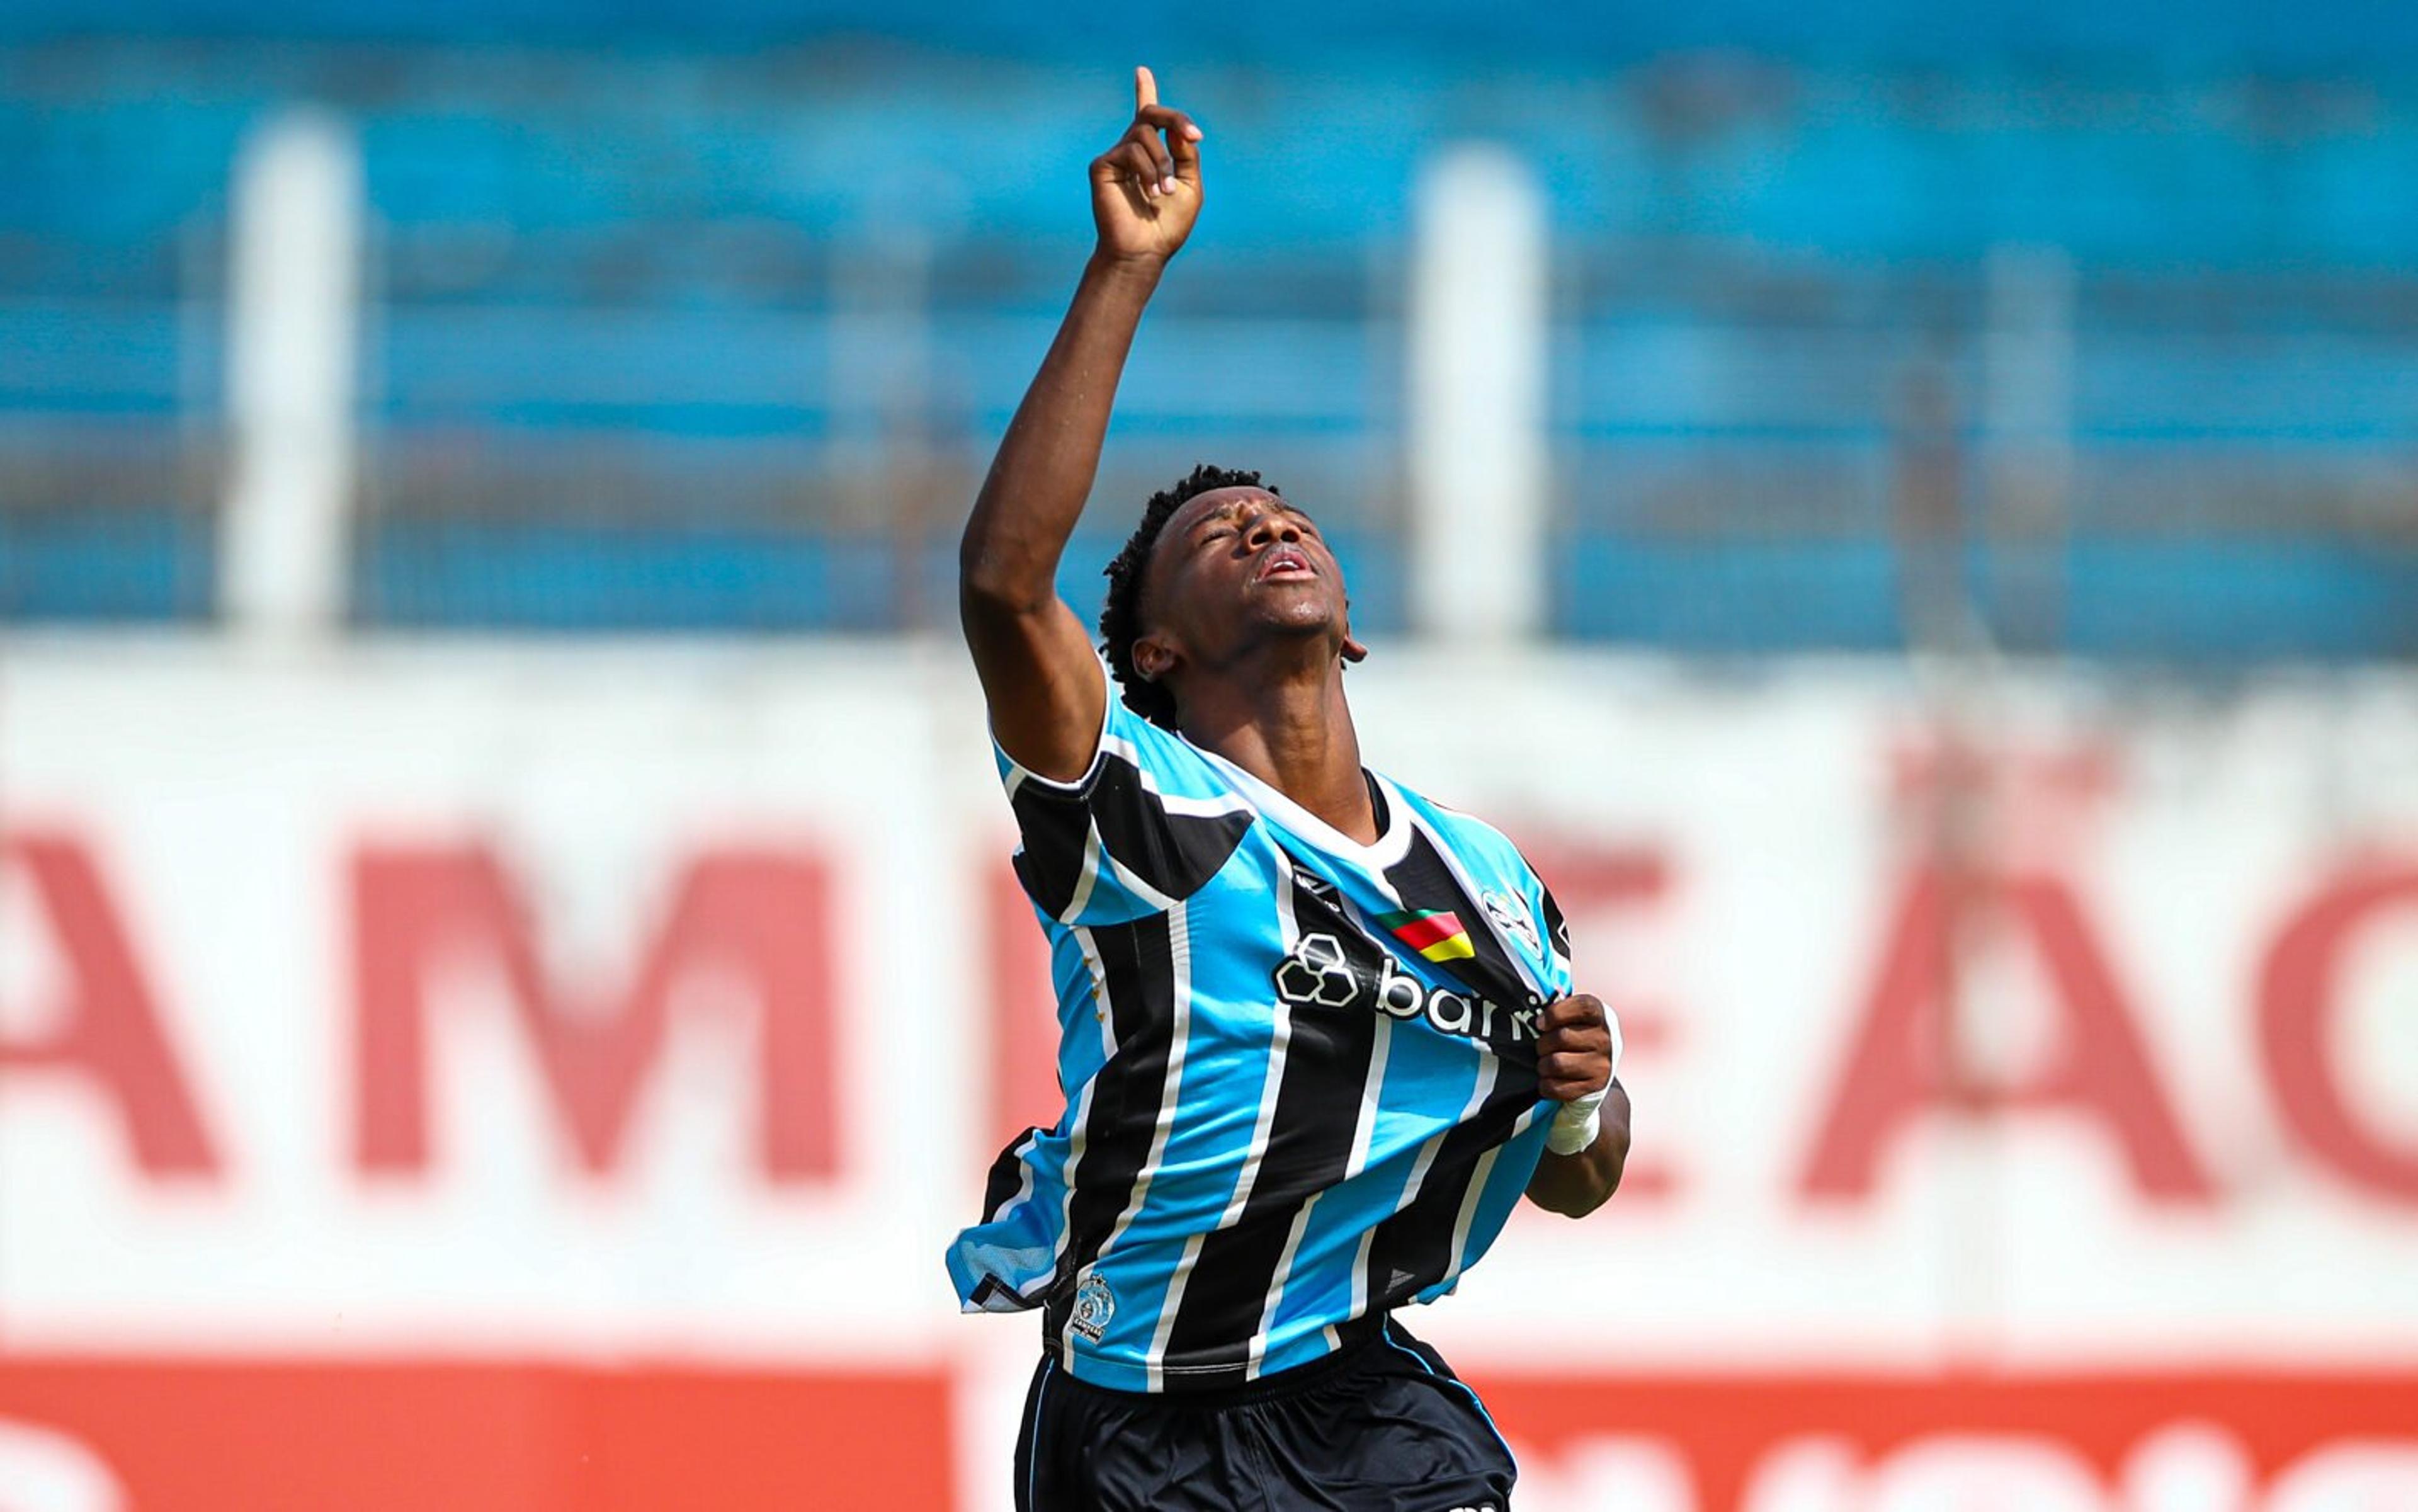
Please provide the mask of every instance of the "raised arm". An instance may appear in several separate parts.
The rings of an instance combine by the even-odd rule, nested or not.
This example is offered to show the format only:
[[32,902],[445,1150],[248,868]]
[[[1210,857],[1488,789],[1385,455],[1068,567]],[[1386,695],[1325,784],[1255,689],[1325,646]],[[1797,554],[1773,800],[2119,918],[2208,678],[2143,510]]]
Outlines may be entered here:
[[1182,113],[1158,104],[1150,70],[1136,69],[1137,113],[1124,136],[1089,166],[1097,242],[1059,332],[1005,434],[966,527],[960,555],[960,619],[987,697],[995,739],[1017,762],[1046,777],[1071,781],[1089,766],[1109,695],[1085,628],[1054,589],[1058,564],[1094,481],[1118,382],[1143,309],[1167,262],[1188,237],[1201,201],[1198,128]]

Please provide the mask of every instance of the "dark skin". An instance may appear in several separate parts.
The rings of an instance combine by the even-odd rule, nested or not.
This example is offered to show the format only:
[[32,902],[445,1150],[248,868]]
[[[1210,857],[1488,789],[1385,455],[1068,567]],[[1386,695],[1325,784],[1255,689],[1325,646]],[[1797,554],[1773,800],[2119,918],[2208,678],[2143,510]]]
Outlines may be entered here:
[[[1090,768],[1110,692],[1083,624],[1054,591],[1058,562],[1093,485],[1117,386],[1141,315],[1168,264],[1188,237],[1201,206],[1201,130],[1186,114],[1159,104],[1147,69],[1136,70],[1136,112],[1125,132],[1089,167],[1097,243],[1060,330],[1009,427],[972,512],[961,545],[960,616],[1001,748],[1038,775],[1070,782]],[[1355,841],[1372,843],[1379,833],[1342,680],[1343,666],[1368,654],[1351,634],[1342,572],[1308,515],[1263,489],[1233,487],[1187,499],[1159,536],[1144,573],[1135,667],[1172,694],[1185,737],[1241,766]],[[1547,1005],[1538,1044],[1540,1095],[1564,1103],[1607,1087],[1612,1040],[1600,1000],[1582,993]],[[1540,1207],[1574,1217],[1594,1210],[1617,1187],[1630,1139],[1628,1096],[1613,1082],[1601,1108],[1602,1133],[1575,1154],[1545,1154],[1526,1192]]]
[[1186,738],[1233,760],[1362,845],[1377,839],[1378,827],[1340,676],[1343,664],[1367,654],[1350,635],[1341,571],[1308,517],[1261,488],[1231,488],[1199,495],[1180,508],[1157,539],[1142,583],[1142,633],[1133,647],[1136,670],[1171,692]]

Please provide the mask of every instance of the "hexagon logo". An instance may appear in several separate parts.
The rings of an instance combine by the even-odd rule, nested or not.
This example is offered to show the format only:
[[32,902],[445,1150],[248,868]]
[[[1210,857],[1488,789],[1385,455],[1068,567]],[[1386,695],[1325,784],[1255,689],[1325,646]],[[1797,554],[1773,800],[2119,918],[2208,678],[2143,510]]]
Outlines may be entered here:
[[1296,1004],[1338,1008],[1351,1004],[1361,986],[1346,959],[1341,945],[1332,934],[1316,933],[1304,936],[1273,973],[1275,986],[1284,1000]]

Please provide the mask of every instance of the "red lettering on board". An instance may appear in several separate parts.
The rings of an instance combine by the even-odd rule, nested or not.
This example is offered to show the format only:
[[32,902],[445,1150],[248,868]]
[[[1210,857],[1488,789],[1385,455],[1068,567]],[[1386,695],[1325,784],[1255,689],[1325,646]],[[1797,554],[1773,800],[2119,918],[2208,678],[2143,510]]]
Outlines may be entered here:
[[23,833],[0,843],[0,863],[19,868],[33,885],[66,968],[65,1001],[40,1016],[54,1025],[47,1031],[13,1040],[0,1034],[0,1072],[14,1076],[37,1072],[79,1077],[107,1102],[117,1117],[135,1163],[147,1176],[215,1179],[222,1164],[158,1011],[157,1002],[98,865],[81,842],[56,833]]
[[432,966],[468,954],[494,963],[508,987],[515,1019],[534,1051],[545,1092],[583,1170],[602,1176],[616,1165],[642,1085],[664,1053],[677,986],[698,971],[743,983],[758,1012],[758,1148],[764,1174],[778,1183],[828,1177],[836,1168],[830,878],[820,858],[790,852],[724,851],[698,856],[680,876],[668,909],[626,992],[575,997],[541,970],[538,924],[500,862],[483,846],[423,849],[369,848],[355,856],[351,874],[356,943],[356,1161],[365,1172],[417,1173],[429,1164],[428,1052]]
[[2329,1060],[2334,1012],[2340,998],[2339,973],[2346,949],[2357,935],[2395,909],[2418,909],[2418,867],[2360,866],[2323,888],[2286,923],[2261,970],[2257,1001],[2258,1029],[2266,1069],[2287,1127],[2312,1153],[2360,1187],[2404,1204],[2418,1205],[2418,1150],[2392,1148],[2361,1124],[2346,1103]]
[[[2135,1188],[2153,1200],[2212,1201],[2215,1189],[2166,1098],[2106,949],[2066,870],[2088,832],[2092,810],[2117,785],[2113,756],[2099,747],[2042,753],[1988,751],[1951,726],[1894,754],[1893,793],[1918,844],[1900,874],[1898,892],[1842,1074],[1831,1092],[1799,1184],[1807,1198],[1866,1197],[1888,1145],[1929,1111],[2058,1108],[2096,1120],[2115,1140]],[[2041,970],[2055,1032],[2043,1061],[2020,1072],[1961,1064],[1955,1015],[1966,1010],[1967,973],[1986,949],[2027,951]]]
[[[1887,1145],[1932,1107],[2067,1107],[2098,1119],[2115,1138],[2136,1187],[2153,1199],[2211,1200],[2214,1185],[2187,1142],[2161,1088],[2110,964],[2074,892],[2058,878],[2038,876],[1980,879],[1927,864],[1911,870],[1890,923],[1845,1065],[1829,1097],[1802,1181],[1804,1195],[1817,1198],[1865,1197]],[[2011,927],[2000,938],[2027,942],[2043,965],[2060,1031],[2049,1062],[2010,1088],[1983,1088],[1952,1063],[1950,1015],[1956,995],[1958,911],[1990,908]]]

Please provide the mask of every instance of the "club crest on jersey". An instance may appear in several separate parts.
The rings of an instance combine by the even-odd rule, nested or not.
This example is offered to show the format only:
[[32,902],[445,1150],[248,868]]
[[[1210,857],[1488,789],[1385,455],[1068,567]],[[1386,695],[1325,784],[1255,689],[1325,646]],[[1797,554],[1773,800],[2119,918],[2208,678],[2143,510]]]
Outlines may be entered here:
[[1388,954],[1369,949],[1374,965],[1354,960],[1337,935],[1325,931],[1304,934],[1272,971],[1272,982],[1281,1000],[1299,1008],[1345,1009],[1363,1004],[1400,1020],[1422,1018],[1439,1032],[1497,1044],[1516,1045],[1533,1041],[1537,1031],[1535,1007],[1507,1008],[1489,1000],[1447,988],[1431,987]]
[[1523,944],[1532,957],[1542,955],[1539,932],[1524,899],[1516,893],[1489,890],[1481,893],[1480,901],[1490,918],[1501,931]]
[[1088,1275],[1078,1288],[1069,1321],[1072,1331],[1093,1344],[1100,1342],[1116,1308],[1113,1295],[1106,1280],[1095,1273]]

